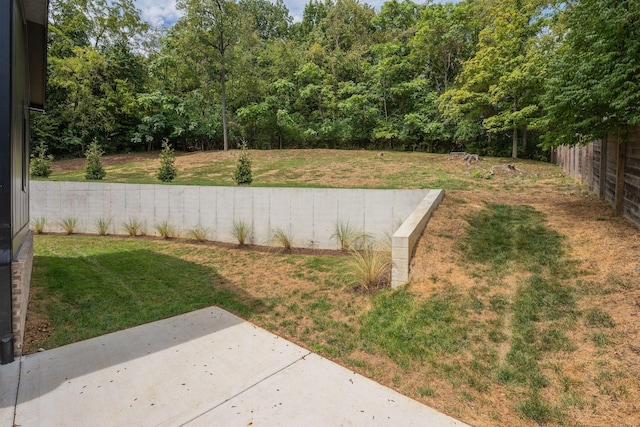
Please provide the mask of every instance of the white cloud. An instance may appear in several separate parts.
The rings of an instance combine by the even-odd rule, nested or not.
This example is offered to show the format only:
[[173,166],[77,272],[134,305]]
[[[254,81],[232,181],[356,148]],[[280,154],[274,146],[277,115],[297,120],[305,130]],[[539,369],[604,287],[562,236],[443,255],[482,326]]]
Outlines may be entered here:
[[289,10],[289,14],[293,17],[294,22],[299,22],[302,20],[304,8],[308,4],[309,0],[284,0],[285,4]]
[[136,7],[141,11],[141,18],[154,26],[172,26],[178,18],[182,15],[182,12],[176,9],[176,0],[135,0]]

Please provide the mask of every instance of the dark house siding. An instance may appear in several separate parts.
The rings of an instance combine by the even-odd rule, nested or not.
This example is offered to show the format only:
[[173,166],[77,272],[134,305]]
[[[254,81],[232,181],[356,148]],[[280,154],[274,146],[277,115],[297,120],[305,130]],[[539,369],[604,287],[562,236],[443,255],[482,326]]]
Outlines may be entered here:
[[28,229],[29,217],[28,176],[29,144],[28,125],[29,103],[29,70],[27,44],[27,29],[18,0],[14,0],[12,33],[13,41],[12,65],[11,122],[11,150],[12,166],[11,170],[12,222],[12,234],[13,238],[12,251],[13,258],[17,254],[24,241]]
[[12,157],[11,136],[12,116],[11,112],[12,76],[11,69],[12,51],[11,47],[14,0],[0,0],[0,340],[5,341],[12,338],[11,271],[13,233],[11,220],[12,212],[11,204],[12,188],[11,183],[12,171]]
[[0,349],[1,363],[7,363],[13,360],[12,288],[12,263],[18,255],[28,234],[29,216],[29,183],[28,178],[29,156],[29,107],[43,109],[44,100],[46,49],[47,0],[0,0]]

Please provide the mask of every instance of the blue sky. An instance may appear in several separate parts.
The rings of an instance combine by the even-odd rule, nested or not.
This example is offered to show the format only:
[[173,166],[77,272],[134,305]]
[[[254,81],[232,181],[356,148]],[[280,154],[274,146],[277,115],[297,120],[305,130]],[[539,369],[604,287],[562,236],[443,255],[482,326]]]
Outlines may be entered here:
[[[157,26],[174,23],[179,18],[180,14],[176,7],[176,0],[135,0],[137,7],[141,10],[142,18],[151,24]],[[284,1],[295,21],[301,20],[305,5],[308,3],[308,0],[284,0]],[[374,7],[378,10],[385,0],[369,0],[364,2]],[[437,3],[443,3],[447,0],[436,0]],[[420,0],[413,0],[420,4]],[[460,0],[453,0],[454,3]]]

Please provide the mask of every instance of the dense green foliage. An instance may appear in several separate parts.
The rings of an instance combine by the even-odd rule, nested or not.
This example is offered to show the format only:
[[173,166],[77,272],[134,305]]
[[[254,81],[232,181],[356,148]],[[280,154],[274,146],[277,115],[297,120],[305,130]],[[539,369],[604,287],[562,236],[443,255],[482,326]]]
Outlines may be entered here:
[[156,149],[165,138],[179,150],[227,149],[245,138],[251,148],[379,148],[444,152],[457,149],[489,155],[543,157],[539,144],[576,143],[624,129],[640,121],[640,66],[639,1],[463,0],[455,4],[421,4],[408,0],[388,0],[378,11],[358,0],[309,0],[301,21],[294,23],[282,0],[180,0],[176,6],[184,13],[171,28],[153,29],[142,21],[131,0],[51,0],[47,115],[34,116],[34,145],[44,141],[55,156],[78,156],[94,138],[109,152]]
[[543,104],[547,113],[542,124],[546,130],[545,143],[552,146],[560,143],[573,144],[578,140],[587,142],[608,134],[624,134],[629,126],[640,124],[640,0],[623,0],[575,1],[569,2],[566,13],[558,26],[564,37],[562,43],[555,46],[555,51],[551,61]]

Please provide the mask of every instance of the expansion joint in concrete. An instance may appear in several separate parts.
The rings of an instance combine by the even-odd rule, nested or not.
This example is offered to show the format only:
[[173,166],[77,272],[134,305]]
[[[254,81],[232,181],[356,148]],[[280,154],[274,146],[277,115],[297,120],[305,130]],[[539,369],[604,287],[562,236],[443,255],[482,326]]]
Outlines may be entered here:
[[199,418],[214,410],[230,401],[231,401],[247,392],[270,378],[290,368],[298,363],[303,360],[308,356],[312,354],[311,352],[307,352],[306,354],[297,359],[285,366],[278,370],[277,370],[258,381],[254,383],[230,397],[224,401],[218,404],[213,406],[207,410],[179,425],[183,427],[193,422]]

